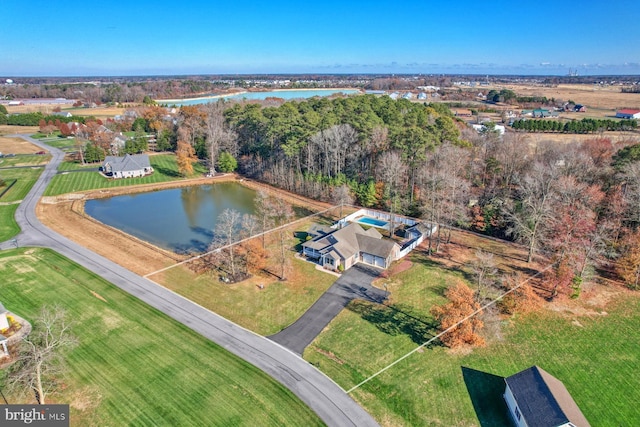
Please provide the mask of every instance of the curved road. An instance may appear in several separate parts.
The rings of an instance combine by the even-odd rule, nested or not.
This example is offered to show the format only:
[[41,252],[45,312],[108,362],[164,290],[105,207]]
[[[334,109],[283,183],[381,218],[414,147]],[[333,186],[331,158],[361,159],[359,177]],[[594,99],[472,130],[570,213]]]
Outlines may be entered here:
[[[16,211],[16,220],[22,230],[17,237],[19,246],[35,246],[51,248],[114,284],[226,349],[232,353],[257,367],[284,385],[304,402],[329,426],[377,426],[376,421],[353,400],[334,382],[300,357],[276,343],[243,328],[148,279],[139,276],[103,257],[77,244],[44,226],[36,217],[35,208],[65,155],[62,151],[23,135],[16,135],[34,144],[50,151],[53,157],[36,183]],[[12,241],[0,243],[0,250],[14,247]]]

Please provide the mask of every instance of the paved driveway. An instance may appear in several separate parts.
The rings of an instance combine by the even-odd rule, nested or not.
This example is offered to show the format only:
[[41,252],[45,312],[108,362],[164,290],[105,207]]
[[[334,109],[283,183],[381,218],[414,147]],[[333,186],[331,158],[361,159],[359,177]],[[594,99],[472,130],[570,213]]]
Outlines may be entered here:
[[379,276],[382,270],[377,268],[360,264],[356,264],[344,273],[298,320],[280,332],[268,338],[301,355],[304,350],[329,323],[335,317],[354,299],[361,299],[374,302],[381,303],[386,299],[388,293],[371,286],[372,281]]

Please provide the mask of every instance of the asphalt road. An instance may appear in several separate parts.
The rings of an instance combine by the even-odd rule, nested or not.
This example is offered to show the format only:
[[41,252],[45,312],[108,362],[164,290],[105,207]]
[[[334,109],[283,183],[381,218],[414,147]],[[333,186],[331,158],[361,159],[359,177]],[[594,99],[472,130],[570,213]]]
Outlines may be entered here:
[[382,270],[361,264],[356,264],[345,272],[298,320],[278,333],[268,338],[301,355],[304,350],[329,323],[345,307],[355,298],[374,302],[381,303],[386,299],[388,293],[371,286],[372,281],[379,276]]
[[[16,240],[20,246],[34,246],[51,248],[104,278],[125,291],[133,295],[262,370],[289,389],[304,402],[329,426],[377,426],[377,422],[334,382],[300,357],[278,344],[243,328],[238,325],[151,281],[135,274],[107,259],[75,243],[44,226],[35,215],[36,205],[64,157],[64,152],[23,135],[18,136],[50,152],[53,158],[16,212],[16,220],[22,229]],[[12,241],[0,242],[0,250],[15,247]]]

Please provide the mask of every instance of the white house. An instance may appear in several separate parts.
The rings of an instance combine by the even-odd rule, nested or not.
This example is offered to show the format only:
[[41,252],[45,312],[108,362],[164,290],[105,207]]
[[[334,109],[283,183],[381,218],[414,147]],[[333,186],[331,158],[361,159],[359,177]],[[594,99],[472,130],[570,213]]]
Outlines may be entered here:
[[127,154],[123,157],[113,156],[106,156],[102,166],[102,170],[105,175],[115,178],[124,178],[141,177],[153,173],[153,168],[151,167],[148,155],[144,154],[133,155]]
[[621,109],[623,110],[618,110],[616,113],[616,118],[629,119],[640,119],[640,110],[634,109]]
[[514,424],[518,427],[589,427],[590,425],[567,390],[562,382],[537,366],[534,366],[504,379],[506,386],[504,397]]

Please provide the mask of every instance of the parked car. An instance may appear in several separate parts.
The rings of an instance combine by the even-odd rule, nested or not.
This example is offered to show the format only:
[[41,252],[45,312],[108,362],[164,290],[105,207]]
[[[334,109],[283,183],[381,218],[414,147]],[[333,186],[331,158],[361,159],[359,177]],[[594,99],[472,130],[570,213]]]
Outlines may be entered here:
[[34,154],[39,155],[43,155],[47,153],[44,151],[39,151]]

